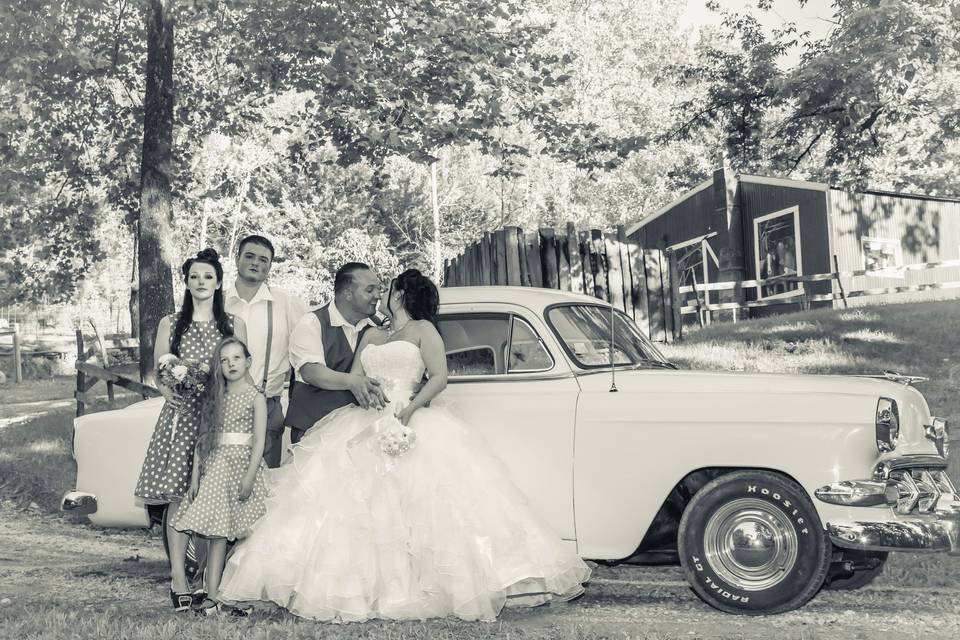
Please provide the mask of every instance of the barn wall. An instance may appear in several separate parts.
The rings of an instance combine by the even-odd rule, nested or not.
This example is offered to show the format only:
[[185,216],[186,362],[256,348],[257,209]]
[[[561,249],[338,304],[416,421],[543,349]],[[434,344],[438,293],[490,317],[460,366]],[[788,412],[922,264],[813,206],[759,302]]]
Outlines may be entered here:
[[[901,254],[901,264],[910,264],[960,259],[960,203],[889,194],[853,193],[833,189],[830,193],[834,251],[837,255],[841,271],[852,271],[866,268],[863,238],[875,238],[897,241]],[[864,276],[843,280],[844,287],[848,290],[895,287],[960,280],[960,269],[952,268],[923,271],[909,271],[887,277]],[[960,297],[960,290],[935,290],[856,298],[850,299],[850,304],[860,306],[885,302],[901,302],[953,298]]]

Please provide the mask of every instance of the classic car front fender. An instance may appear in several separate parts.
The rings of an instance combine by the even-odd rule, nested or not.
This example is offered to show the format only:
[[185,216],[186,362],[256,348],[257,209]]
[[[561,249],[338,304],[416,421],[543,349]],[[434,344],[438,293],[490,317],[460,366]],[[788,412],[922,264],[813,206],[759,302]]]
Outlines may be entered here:
[[[831,399],[801,394],[766,394],[755,398],[751,407],[741,395],[721,392],[692,396],[680,385],[674,385],[676,392],[608,392],[602,376],[594,375],[587,381],[579,402],[575,448],[575,516],[578,550],[583,557],[612,560],[625,558],[636,550],[653,519],[673,488],[692,471],[710,468],[741,469],[747,468],[764,469],[783,473],[798,482],[813,501],[823,522],[862,519],[868,511],[872,520],[894,519],[888,507],[866,508],[824,504],[813,497],[818,486],[841,479],[868,477],[878,458],[874,424],[869,420],[875,409],[875,400],[855,395]],[[650,372],[653,377],[670,373]]]

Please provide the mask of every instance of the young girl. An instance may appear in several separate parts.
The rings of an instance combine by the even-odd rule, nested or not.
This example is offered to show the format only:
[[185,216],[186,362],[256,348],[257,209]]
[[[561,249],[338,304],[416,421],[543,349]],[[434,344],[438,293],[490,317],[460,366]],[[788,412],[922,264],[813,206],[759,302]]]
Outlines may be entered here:
[[[245,344],[234,336],[221,341],[215,350],[211,364],[212,380],[203,398],[202,418],[194,459],[190,490],[172,526],[179,531],[198,535],[210,539],[206,576],[207,596],[197,610],[207,616],[224,610],[217,598],[224,564],[228,541],[244,537],[265,511],[266,488],[261,467],[266,430],[267,410],[265,397],[252,383],[248,374],[251,363],[251,356]],[[233,610],[234,614],[242,614],[241,610]]]

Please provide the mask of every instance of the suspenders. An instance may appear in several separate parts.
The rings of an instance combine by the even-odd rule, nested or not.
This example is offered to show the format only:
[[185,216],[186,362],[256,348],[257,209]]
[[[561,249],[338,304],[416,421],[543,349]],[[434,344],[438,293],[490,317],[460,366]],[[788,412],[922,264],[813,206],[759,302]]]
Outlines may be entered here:
[[273,317],[272,313],[273,305],[273,300],[267,300],[267,336],[265,352],[263,379],[261,385],[260,391],[265,394],[266,392],[270,362],[273,331]]

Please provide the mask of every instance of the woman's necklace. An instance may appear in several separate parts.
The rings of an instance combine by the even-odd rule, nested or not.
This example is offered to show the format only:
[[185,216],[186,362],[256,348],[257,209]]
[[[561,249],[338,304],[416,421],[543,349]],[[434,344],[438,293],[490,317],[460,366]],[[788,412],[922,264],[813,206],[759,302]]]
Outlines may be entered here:
[[392,336],[402,331],[409,322],[409,319],[405,319],[401,324],[392,322],[389,332],[389,335]]

